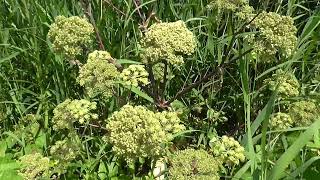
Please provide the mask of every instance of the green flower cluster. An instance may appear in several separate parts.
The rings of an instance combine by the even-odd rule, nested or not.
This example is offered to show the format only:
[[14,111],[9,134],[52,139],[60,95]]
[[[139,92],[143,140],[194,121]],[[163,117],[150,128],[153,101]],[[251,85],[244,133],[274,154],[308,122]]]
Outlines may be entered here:
[[151,25],[148,30],[145,34],[145,37],[141,40],[140,45],[142,50],[141,54],[142,62],[147,63],[153,64],[163,60],[168,62],[169,64],[178,65],[183,63],[183,55],[191,55],[195,50],[197,44],[196,39],[192,32],[188,29],[183,21],[176,21],[178,22],[163,23],[159,23]]
[[69,140],[57,141],[50,149],[50,153],[54,160],[54,171],[59,174],[63,174],[66,173],[66,168],[67,170],[68,164],[72,161],[76,159],[76,158],[79,154],[79,147],[78,147],[72,142],[68,139]]
[[179,125],[179,121],[176,116],[170,113],[155,113],[149,110],[142,106],[137,106],[125,105],[118,111],[113,114],[108,120],[107,130],[110,134],[109,140],[113,145],[113,150],[117,155],[125,158],[128,163],[132,162],[139,157],[147,158],[148,157],[156,157],[162,155],[164,152],[164,144],[170,142],[173,135],[170,133],[174,133],[178,132],[178,129],[184,129]]
[[42,179],[47,178],[47,180],[50,176],[50,162],[49,158],[45,157],[44,157],[39,153],[33,153],[35,154],[31,154],[25,155],[19,158],[19,163],[21,164],[21,168],[22,169],[18,170],[18,174],[24,178],[22,179],[29,180]]
[[63,16],[57,16],[54,23],[51,26],[48,35],[51,42],[52,40],[54,50],[59,53],[63,54],[70,58],[74,58],[75,56],[80,55],[84,47],[88,47],[92,42],[92,37],[94,30],[93,26],[85,19],[75,16],[67,18]]
[[219,11],[219,12],[223,11],[221,12],[229,11],[234,12],[238,10],[240,8],[248,5],[248,1],[246,0],[212,0],[207,7],[210,9],[214,9]]
[[229,119],[225,116],[225,112],[221,111],[217,111],[211,108],[209,108],[207,112],[207,117],[209,121],[217,125],[219,123],[225,122]]
[[290,105],[289,109],[289,113],[294,122],[297,126],[308,126],[310,125],[317,120],[320,116],[320,110],[316,103],[310,100],[309,101],[303,100],[301,101],[295,102]]
[[[255,20],[251,23],[252,27],[256,28],[259,33],[255,36],[249,36],[248,41],[254,45],[254,49],[255,53],[256,53],[262,57],[272,57],[279,51],[283,55],[287,57],[292,54],[297,42],[297,36],[296,38],[297,29],[294,25],[294,22],[292,18],[288,16],[282,16],[274,12],[263,12],[257,16]],[[270,60],[270,58],[266,58],[266,61]]]
[[125,85],[136,87],[138,87],[139,84],[144,85],[150,84],[148,78],[149,74],[145,69],[144,65],[130,65],[128,68],[124,69],[120,75],[120,78],[124,81]]
[[169,179],[176,180],[216,180],[220,179],[218,172],[219,172],[219,166],[220,162],[210,155],[204,150],[185,149],[187,150],[177,151],[170,160],[171,165],[169,169]]
[[61,103],[53,110],[54,116],[52,119],[53,125],[53,129],[55,130],[66,129],[71,129],[74,122],[78,122],[82,124],[89,121],[93,119],[97,119],[99,115],[92,113],[91,112],[91,111],[96,109],[96,104],[95,102],[91,102],[87,100],[82,99],[80,100],[72,100],[68,99]]
[[171,140],[173,139],[173,135],[177,133],[182,132],[184,129],[185,131],[185,126],[181,124],[180,125],[180,120],[177,113],[175,112],[162,111],[155,114],[156,116],[159,120],[163,130],[166,132],[167,136],[168,139]]
[[97,95],[101,95],[106,98],[111,97],[113,93],[113,88],[116,79],[119,74],[115,65],[108,62],[108,60],[112,59],[111,55],[108,52],[104,51],[95,51],[89,54],[87,63],[82,67],[80,68],[79,75],[77,79],[80,85],[85,87],[89,96],[93,97]]
[[274,114],[273,114],[270,120],[270,125],[272,129],[278,130],[282,130],[287,129],[291,127],[292,127],[292,126],[294,122],[290,116],[290,115],[286,113],[279,112]]
[[[155,80],[162,82],[163,82],[164,78],[165,64],[161,62],[159,63],[157,63],[153,65],[152,69],[154,76]],[[172,73],[170,68],[169,67],[168,65],[167,70],[167,77],[165,78],[169,79],[169,80],[174,78],[174,74]]]
[[278,93],[279,97],[283,98],[294,97],[299,95],[299,90],[300,86],[299,82],[296,78],[294,74],[290,72],[284,72],[284,71],[280,69],[278,70],[277,70],[275,74],[272,75],[271,79],[269,79],[265,80],[265,81],[268,86],[269,90],[273,91],[277,90],[276,89],[278,85]]
[[218,159],[223,163],[229,166],[237,165],[245,160],[245,157],[244,152],[245,152],[244,148],[240,145],[238,141],[236,141],[233,137],[223,136],[220,138],[222,139],[212,138],[210,141],[211,150],[214,156]]

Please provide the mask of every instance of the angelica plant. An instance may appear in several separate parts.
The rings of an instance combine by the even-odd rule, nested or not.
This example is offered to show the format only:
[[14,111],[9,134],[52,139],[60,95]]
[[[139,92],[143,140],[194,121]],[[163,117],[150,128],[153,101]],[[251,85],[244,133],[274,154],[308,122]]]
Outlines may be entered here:
[[97,51],[97,50],[89,54],[88,58],[87,63],[80,68],[79,74],[77,80],[79,84],[85,88],[89,97],[94,97],[100,95],[105,98],[108,98],[112,96],[115,82],[120,73],[118,71],[115,65],[109,62],[112,58],[109,52],[103,51]]
[[287,16],[283,16],[274,12],[263,12],[258,14],[256,18],[252,21],[251,26],[257,29],[258,33],[254,36],[250,36],[246,39],[254,46],[254,52],[258,54],[265,62],[270,62],[276,54],[278,52],[285,57],[288,57],[292,55],[296,46],[297,42],[297,36],[296,38],[297,29],[294,25],[293,17]]
[[279,112],[274,114],[273,114],[270,120],[270,125],[272,129],[281,130],[287,129],[293,126],[293,122],[294,123],[290,115],[286,113],[283,113]]
[[189,149],[184,149],[186,150],[176,151],[170,159],[169,175],[169,179],[182,180],[204,180],[209,179],[216,180],[220,179],[219,174],[219,166],[220,162],[209,154],[204,150],[200,149],[201,150]]
[[155,113],[142,106],[137,106],[125,105],[118,111],[113,113],[113,114],[108,120],[107,129],[110,134],[108,138],[111,144],[113,145],[112,150],[119,156],[124,158],[128,163],[133,163],[138,157],[147,158],[157,158],[165,153],[165,144],[170,142],[172,137],[172,133],[177,133],[184,129],[176,115],[172,113]]
[[19,162],[21,165],[21,169],[18,171],[19,175],[23,177],[23,179],[28,180],[41,179],[45,179],[50,177],[50,162],[49,158],[45,157],[44,157],[39,153],[35,153],[31,154],[25,155],[19,158]]
[[98,115],[94,113],[91,112],[96,109],[96,104],[95,102],[91,102],[87,100],[81,99],[83,100],[73,100],[67,99],[62,103],[57,106],[53,111],[54,115],[52,119],[53,127],[54,130],[68,129],[72,129],[73,127],[73,123],[77,122],[81,124],[84,124],[91,121],[91,120],[99,118],[98,117]]
[[54,23],[50,27],[49,31],[48,36],[53,45],[53,48],[55,52],[62,54],[70,58],[74,58],[78,55],[81,55],[83,51],[82,51],[84,47],[89,47],[93,40],[94,27],[84,18],[81,18],[77,16],[68,17],[61,16],[57,16]]
[[175,21],[177,22],[163,23],[157,23],[150,26],[144,36],[140,41],[141,51],[140,57],[141,55],[142,62],[152,64],[162,61],[165,61],[173,65],[179,65],[183,63],[184,59],[182,55],[189,55],[193,54],[197,45],[196,39],[192,32],[188,29],[183,21]]
[[223,136],[222,135],[221,139],[213,137],[210,141],[211,151],[215,157],[221,161],[224,164],[231,167],[235,165],[238,165],[245,160],[245,154],[244,156],[245,149],[241,146],[239,142],[234,139],[233,137]]
[[120,77],[123,81],[125,85],[131,86],[138,87],[139,83],[141,85],[146,85],[150,83],[148,79],[149,74],[148,73],[143,65],[130,65],[129,67],[125,69],[121,72]]

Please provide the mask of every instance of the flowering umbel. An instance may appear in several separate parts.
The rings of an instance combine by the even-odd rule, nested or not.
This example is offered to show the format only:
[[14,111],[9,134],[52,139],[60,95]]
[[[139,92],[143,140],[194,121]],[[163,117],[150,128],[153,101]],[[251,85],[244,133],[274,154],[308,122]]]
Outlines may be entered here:
[[147,158],[158,157],[164,153],[164,145],[170,141],[172,137],[172,133],[178,132],[179,130],[183,129],[179,124],[179,122],[175,115],[164,113],[155,113],[149,110],[142,106],[137,106],[125,105],[119,111],[115,112],[108,120],[107,130],[111,133],[109,139],[113,146],[113,150],[117,155],[125,158],[127,162],[132,162],[139,157]]
[[49,31],[48,36],[50,40],[53,44],[53,48],[55,52],[63,54],[70,58],[74,58],[76,56],[81,54],[84,47],[88,47],[92,42],[92,36],[94,32],[94,28],[86,19],[74,16],[68,18],[63,16],[57,16],[54,23],[50,27]]
[[130,65],[128,68],[124,69],[120,75],[120,77],[126,85],[131,86],[138,87],[139,84],[144,85],[150,84],[148,78],[149,74],[145,69],[144,65]]
[[170,64],[177,65],[182,64],[184,61],[182,55],[191,55],[195,50],[197,42],[195,37],[192,32],[188,29],[183,21],[176,21],[178,22],[162,23],[157,23],[150,26],[145,34],[145,37],[141,40],[140,45],[142,50],[141,54],[142,62],[147,63],[153,64],[162,61],[166,61]]
[[274,114],[273,114],[270,120],[270,125],[272,129],[278,130],[282,130],[287,129],[291,127],[292,127],[293,123],[293,121],[289,114],[279,112]]
[[95,51],[89,54],[87,63],[82,67],[80,68],[79,75],[77,79],[77,80],[81,86],[84,86],[87,91],[87,94],[91,97],[93,97],[97,95],[101,95],[106,98],[108,98],[112,96],[116,78],[119,76],[119,71],[118,73],[117,69],[114,64],[110,63],[109,62],[108,60],[112,59],[111,55],[108,52],[104,51]]
[[310,125],[317,120],[318,120],[320,114],[319,111],[319,107],[316,103],[311,100],[304,100],[296,102],[295,102],[290,105],[289,108],[289,113],[294,122],[297,126],[308,126]]
[[19,163],[21,164],[21,168],[18,172],[19,175],[23,177],[23,179],[28,180],[41,179],[45,179],[50,177],[50,172],[49,174],[50,166],[50,162],[49,158],[45,157],[44,157],[39,153],[33,153],[35,154],[31,154],[25,155],[19,158]]
[[280,69],[278,70],[277,70],[275,74],[273,74],[271,78],[264,81],[267,83],[269,90],[274,91],[277,89],[278,91],[278,96],[281,98],[285,98],[298,96],[299,94],[299,90],[300,86],[299,82],[296,78],[294,74],[290,72],[284,72],[284,71]]
[[70,162],[76,159],[76,158],[79,154],[79,147],[69,139],[65,139],[65,140],[55,142],[55,143],[50,149],[50,154],[52,157],[54,161],[54,167],[53,165],[54,171],[54,172],[59,174],[64,174],[66,171]]
[[79,122],[77,123],[83,124],[86,122],[88,122],[93,119],[97,119],[98,115],[91,112],[92,111],[96,109],[96,104],[95,102],[91,102],[87,100],[82,99],[80,100],[73,100],[67,99],[62,103],[57,106],[53,111],[54,115],[52,119],[53,127],[54,130],[67,129],[73,128],[72,127],[74,122]]
[[271,56],[272,58],[278,52],[284,56],[287,57],[292,55],[295,47],[297,43],[297,36],[296,38],[297,29],[294,25],[293,18],[287,16],[283,16],[278,14],[274,12],[263,12],[257,16],[252,23],[251,22],[252,27],[256,28],[258,32],[255,36],[251,36],[248,41],[253,44],[255,53],[256,52],[262,59],[263,57],[265,61],[269,61]]
[[169,175],[169,179],[180,180],[216,180],[220,179],[218,172],[219,172],[219,166],[220,162],[218,161],[204,150],[185,149],[187,150],[185,150],[177,151],[170,160]]
[[213,155],[223,163],[229,166],[238,165],[245,160],[245,157],[244,152],[245,152],[244,148],[240,145],[238,141],[236,141],[233,137],[223,136],[222,135],[221,139],[215,138],[215,137],[210,140],[211,152],[212,150]]

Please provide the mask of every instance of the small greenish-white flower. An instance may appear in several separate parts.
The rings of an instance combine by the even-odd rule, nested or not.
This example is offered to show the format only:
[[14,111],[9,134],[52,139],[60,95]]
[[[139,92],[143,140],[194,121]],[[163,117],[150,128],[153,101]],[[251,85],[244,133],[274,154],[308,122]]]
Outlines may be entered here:
[[291,127],[292,127],[293,123],[294,123],[292,119],[289,114],[285,113],[278,112],[278,113],[273,114],[270,120],[270,125],[272,129],[278,130],[282,130],[287,129]]
[[245,153],[245,149],[241,146],[239,142],[234,139],[233,137],[223,136],[222,135],[221,139],[215,138],[215,137],[210,140],[211,151],[215,157],[221,161],[223,163],[229,166],[239,165],[241,163],[239,162],[244,162],[245,158],[244,151]]
[[141,41],[140,44],[142,50],[141,53],[142,62],[147,63],[154,64],[161,61],[166,61],[170,64],[177,65],[182,64],[184,61],[182,55],[190,55],[194,53],[197,44],[196,39],[192,32],[188,29],[183,21],[176,21],[178,22],[162,23],[157,23],[150,26]]
[[177,151],[170,159],[169,175],[169,179],[176,180],[216,180],[220,179],[219,174],[219,168],[220,162],[209,154],[204,150],[184,149],[186,150]]
[[228,11],[235,12],[240,8],[249,4],[247,0],[211,0],[207,7],[210,9],[214,9],[220,11],[218,12],[223,12]]
[[211,108],[209,108],[207,112],[207,117],[209,121],[215,124],[226,122],[229,119],[225,116],[225,112],[221,111],[217,111]]
[[73,100],[67,99],[62,103],[57,106],[53,111],[54,115],[52,119],[53,127],[54,130],[65,129],[69,129],[73,127],[73,123],[76,122],[83,124],[93,119],[97,119],[98,115],[94,113],[90,112],[96,109],[96,104],[95,102],[91,102],[87,100],[82,99],[80,100]]
[[289,108],[289,114],[297,126],[308,126],[310,125],[317,120],[318,120],[320,114],[318,105],[313,101],[311,100],[304,100],[296,102],[295,102],[290,105]]
[[[163,82],[164,78],[165,64],[161,62],[154,64],[152,68],[152,69],[154,76],[155,80],[162,82]],[[167,72],[166,78],[170,80],[171,79],[173,79],[175,77],[171,70],[169,66],[168,65],[167,70],[166,74]]]
[[120,75],[120,77],[126,85],[136,87],[138,87],[139,84],[144,85],[150,84],[148,78],[149,74],[145,69],[144,65],[130,65],[128,68],[124,69]]
[[86,19],[74,16],[68,18],[63,16],[57,16],[54,23],[50,27],[49,31],[48,36],[50,40],[53,44],[53,48],[55,52],[63,54],[70,58],[74,58],[76,56],[81,54],[83,50],[83,47],[88,47],[92,43],[92,39],[94,31],[93,27]]
[[19,163],[21,164],[21,168],[22,169],[18,170],[18,174],[26,180],[45,179],[51,178],[50,177],[50,162],[49,158],[41,156],[43,155],[39,153],[35,153],[31,154],[25,155],[19,158]]
[[86,64],[80,68],[79,75],[77,79],[77,80],[80,85],[85,87],[89,96],[92,97],[99,95],[101,95],[106,98],[112,97],[113,93],[113,86],[114,88],[116,78],[120,75],[117,69],[114,64],[110,63],[109,62],[108,60],[112,59],[111,55],[108,52],[104,51],[95,51],[91,53],[90,53],[88,57],[88,60]]
[[76,158],[79,154],[79,147],[69,139],[65,139],[67,140],[57,141],[50,149],[50,154],[52,157],[54,161],[54,165],[53,167],[55,172],[59,174],[59,175],[62,174],[66,173],[67,168],[71,161],[75,160]]
[[[124,158],[129,163],[133,162],[140,157],[145,158],[149,158],[158,157],[165,152],[164,145],[172,140],[172,133],[178,132],[178,129],[183,129],[179,124],[178,118],[170,113],[155,113],[142,106],[138,106],[124,105],[119,111],[115,112],[108,120],[107,130],[110,133],[109,140],[113,146],[113,151],[119,156]],[[162,122],[165,121],[166,123]]]
[[287,16],[283,16],[278,14],[274,12],[262,12],[252,21],[251,26],[257,29],[258,33],[254,36],[248,36],[247,41],[252,44],[253,44],[254,48],[254,52],[258,54],[260,58],[262,58],[265,62],[269,62],[274,56],[278,52],[286,57],[292,56],[294,50],[297,43],[297,36],[296,38],[297,29],[294,25],[293,18]]
[[282,98],[294,97],[299,95],[299,90],[300,86],[299,82],[296,78],[294,74],[291,72],[284,72],[284,71],[280,69],[278,70],[277,70],[275,74],[273,74],[271,78],[264,81],[267,83],[269,90],[274,91],[275,91],[277,87],[279,97]]

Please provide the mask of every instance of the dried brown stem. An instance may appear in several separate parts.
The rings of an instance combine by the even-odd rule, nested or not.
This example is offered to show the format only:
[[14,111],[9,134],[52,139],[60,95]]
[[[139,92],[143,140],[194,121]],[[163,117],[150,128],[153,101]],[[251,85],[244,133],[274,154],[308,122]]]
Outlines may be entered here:
[[125,16],[126,14],[114,5],[111,0],[104,0],[103,2],[110,6],[118,15],[122,15]]

